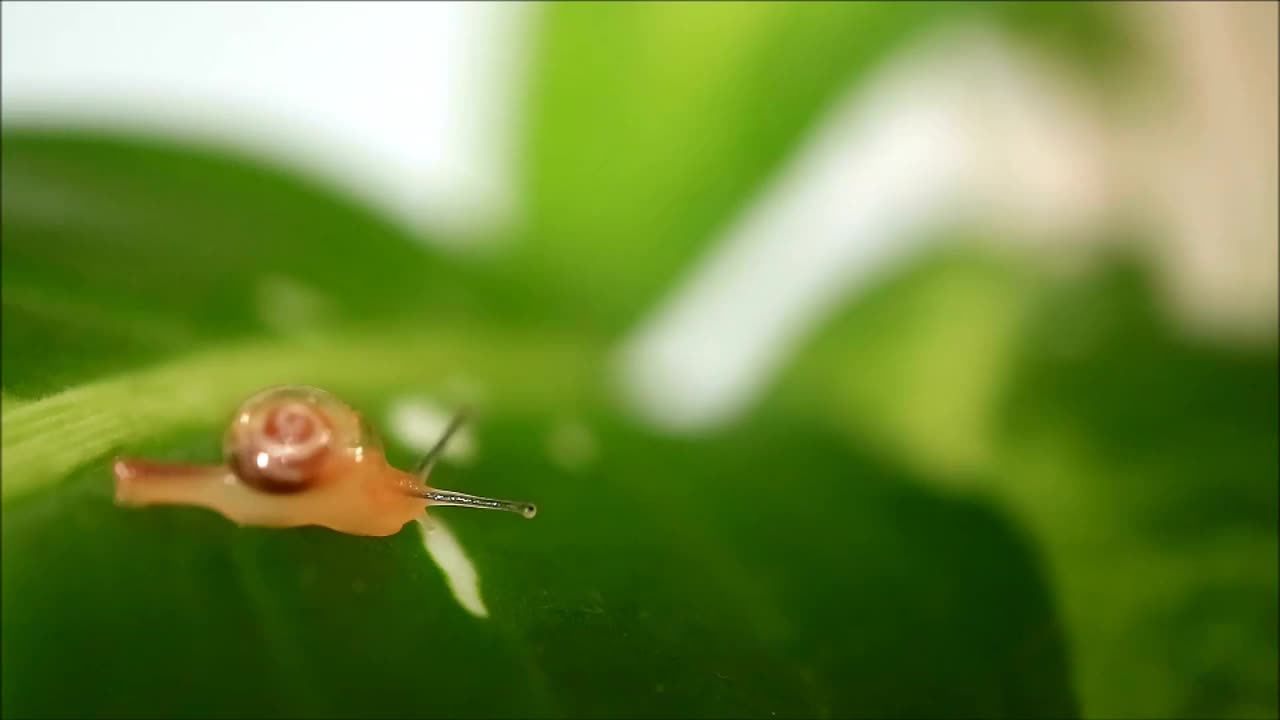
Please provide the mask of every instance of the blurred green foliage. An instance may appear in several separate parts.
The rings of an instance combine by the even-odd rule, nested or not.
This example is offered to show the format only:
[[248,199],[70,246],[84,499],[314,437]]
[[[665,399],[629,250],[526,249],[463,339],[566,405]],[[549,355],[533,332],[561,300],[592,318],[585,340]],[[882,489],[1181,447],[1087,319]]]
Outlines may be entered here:
[[[527,173],[532,222],[511,255],[480,263],[429,251],[404,231],[332,192],[236,155],[133,138],[6,129],[3,138],[3,371],[3,711],[6,716],[674,716],[1274,716],[1277,711],[1277,348],[1221,347],[1182,339],[1157,312],[1139,260],[1117,259],[1086,278],[1066,281],[964,244],[926,257],[858,297],[806,347],[749,416],[705,439],[672,439],[638,427],[613,405],[606,383],[612,345],[751,196],[831,99],[908,37],[958,14],[986,14],[1087,57],[1080,31],[1101,22],[1090,5],[845,4],[566,4],[548,7],[533,82]],[[485,390],[477,462],[441,469],[446,488],[537,500],[543,511],[531,524],[495,514],[441,511],[477,566],[490,620],[473,619],[456,604],[412,527],[390,539],[353,538],[321,530],[243,530],[206,511],[180,508],[128,511],[112,506],[109,458],[117,451],[196,461],[216,460],[222,421],[247,391],[276,382],[323,384],[382,421],[393,401],[413,392],[446,398],[458,380]],[[566,421],[590,428],[599,456],[581,467],[557,462],[547,443]],[[392,460],[411,463],[410,451],[388,435]]]
[[907,33],[956,8],[949,4],[836,3],[822,6],[783,3],[717,4],[654,3],[613,6],[565,4],[551,8],[530,93],[527,184],[533,240],[519,249],[516,261],[539,284],[584,301],[573,304],[585,322],[615,330],[639,319],[635,315],[655,299],[757,189],[829,103]]
[[954,250],[937,252],[861,298],[797,361],[761,412],[819,415],[880,456],[900,458],[940,493],[988,498],[1034,540],[1069,634],[1075,660],[1073,678],[1086,715],[1096,717],[1263,717],[1274,714],[1277,688],[1278,529],[1280,428],[1277,411],[1279,358],[1275,345],[1231,347],[1187,340],[1159,310],[1149,274],[1135,257],[1115,257],[1085,279],[1054,279],[1003,259]]

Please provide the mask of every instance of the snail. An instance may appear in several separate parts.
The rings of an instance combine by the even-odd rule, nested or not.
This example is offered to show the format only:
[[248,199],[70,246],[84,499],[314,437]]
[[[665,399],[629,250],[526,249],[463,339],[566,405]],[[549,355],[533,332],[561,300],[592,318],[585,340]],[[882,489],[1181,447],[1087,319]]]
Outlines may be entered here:
[[223,439],[225,464],[195,465],[119,457],[114,463],[115,501],[120,506],[189,505],[212,509],[240,525],[278,528],[321,526],[347,534],[385,537],[399,532],[405,524],[422,516],[430,506],[464,506],[510,511],[531,519],[537,511],[533,504],[487,498],[432,488],[425,483],[447,444],[466,416],[458,412],[432,448],[411,473],[392,467],[376,438],[360,415],[329,392],[310,386],[284,386],[265,389],[243,402],[232,419]]

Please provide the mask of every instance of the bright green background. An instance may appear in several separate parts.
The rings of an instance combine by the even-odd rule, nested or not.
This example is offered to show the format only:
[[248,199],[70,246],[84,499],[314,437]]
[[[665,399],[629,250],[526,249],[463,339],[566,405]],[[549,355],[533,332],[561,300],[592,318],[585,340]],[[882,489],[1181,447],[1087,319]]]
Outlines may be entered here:
[[[672,440],[636,426],[613,403],[607,372],[617,342],[742,206],[832,100],[905,40],[939,24],[983,13],[1096,73],[1117,74],[1116,27],[1095,6],[902,4],[712,4],[547,6],[530,87],[525,190],[531,218],[506,256],[480,262],[430,251],[399,228],[327,189],[236,155],[144,139],[6,128],[3,138],[3,709],[5,716],[1053,716],[1274,716],[1277,712],[1277,347],[1219,347],[1180,338],[1159,313],[1142,258],[1119,257],[1070,283],[978,249],[963,236],[856,298],[800,354],[749,417],[704,439]],[[208,511],[178,508],[126,511],[111,505],[110,459],[116,451],[203,462],[217,459],[222,422],[247,392],[275,382],[322,384],[382,420],[391,400],[416,392],[444,397],[459,377],[485,389],[477,463],[441,468],[444,487],[538,501],[542,512],[532,523],[497,514],[441,510],[477,566],[491,619],[474,619],[457,605],[411,527],[392,539],[353,538],[322,530],[241,530]],[[566,420],[587,425],[600,452],[578,470],[552,463],[547,437]],[[407,465],[413,457],[389,437],[392,460]]]

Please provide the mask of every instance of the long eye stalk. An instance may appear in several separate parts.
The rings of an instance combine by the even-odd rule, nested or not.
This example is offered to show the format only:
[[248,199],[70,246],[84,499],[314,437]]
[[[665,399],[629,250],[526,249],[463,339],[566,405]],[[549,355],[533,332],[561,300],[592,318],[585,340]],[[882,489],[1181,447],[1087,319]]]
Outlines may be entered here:
[[[538,509],[531,503],[503,500],[432,488],[428,487],[420,494],[432,505],[441,506],[472,507],[517,513],[526,518],[534,518]],[[418,464],[414,471],[414,475],[425,484],[428,477],[446,448],[449,441],[467,418],[468,412],[463,410],[456,413],[436,444]]]
[[526,518],[533,518],[537,512],[536,505],[531,503],[511,501],[472,495],[452,491],[429,489],[421,495],[428,500],[430,505],[464,507],[474,507],[512,512],[520,514]]

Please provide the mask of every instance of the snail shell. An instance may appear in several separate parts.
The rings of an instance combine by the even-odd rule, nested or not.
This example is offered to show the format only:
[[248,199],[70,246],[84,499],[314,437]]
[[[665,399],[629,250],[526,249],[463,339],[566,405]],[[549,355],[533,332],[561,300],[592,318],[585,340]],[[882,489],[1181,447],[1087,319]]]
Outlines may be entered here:
[[376,443],[355,411],[331,394],[321,389],[307,386],[288,386],[268,389],[246,400],[237,411],[224,436],[224,452],[229,466],[242,481],[260,491],[276,494],[296,493],[316,486],[327,478],[326,468],[344,460],[358,460],[368,446]]

